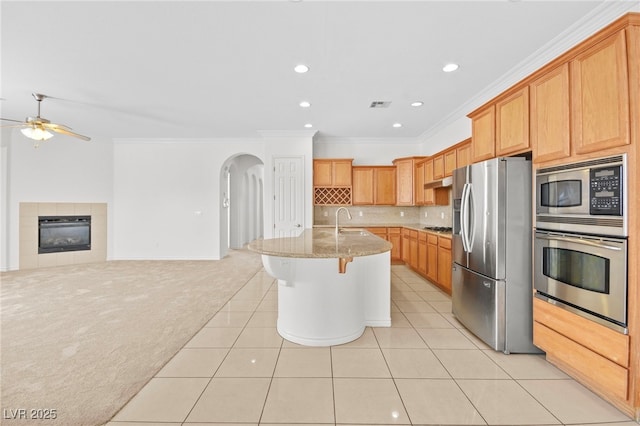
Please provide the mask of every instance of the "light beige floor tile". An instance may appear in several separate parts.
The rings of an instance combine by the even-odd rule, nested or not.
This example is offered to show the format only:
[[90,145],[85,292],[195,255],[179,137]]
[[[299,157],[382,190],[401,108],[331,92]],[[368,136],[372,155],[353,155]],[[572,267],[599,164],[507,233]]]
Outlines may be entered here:
[[112,420],[117,421],[136,421],[159,422],[180,422],[184,420],[210,379],[204,378],[153,378],[147,384]]
[[232,348],[216,373],[215,377],[272,377],[278,356],[279,349],[275,348]]
[[157,373],[156,377],[212,377],[229,351],[227,348],[185,348],[180,351]]
[[334,378],[334,390],[336,423],[376,424],[411,424],[395,385],[392,379],[360,379]]
[[480,349],[485,350],[489,350],[493,351],[494,349],[492,348],[487,344],[468,330],[465,328],[461,326],[462,328],[456,328],[471,341]]
[[401,312],[405,313],[420,312],[435,312],[434,308],[430,304],[423,300],[415,301],[417,300],[394,300],[395,304],[399,308]]
[[336,347],[331,349],[331,354],[334,377],[351,377],[355,378],[374,377],[380,378],[391,377],[390,373],[384,358],[380,349],[350,348],[338,348]]
[[269,327],[273,328],[276,327],[278,314],[276,311],[256,311],[248,322],[246,327]]
[[433,349],[434,353],[454,379],[492,379],[497,380],[506,379],[511,378],[496,364],[480,350],[449,350],[447,349],[439,350]]
[[252,313],[248,311],[241,311],[237,312],[233,311],[226,311],[217,313],[207,324],[206,327],[244,327],[250,318]]
[[393,377],[398,378],[452,378],[437,358],[430,349],[390,349],[384,348],[382,351]]
[[561,424],[556,418],[514,380],[456,380],[459,386],[489,425],[542,425]]
[[397,291],[401,292],[406,291],[408,292],[413,290],[410,286],[400,279],[395,279],[397,280],[393,280],[391,285],[392,291]]
[[517,382],[553,413],[562,423],[593,423],[625,421],[630,420],[627,416],[583,386],[573,380],[521,380]]
[[454,328],[445,329],[439,328],[419,328],[417,331],[431,349],[478,349],[475,345],[458,330]]
[[404,314],[398,311],[399,312],[391,312],[391,327],[407,328],[407,327],[411,328],[412,326]]
[[380,347],[383,348],[427,348],[427,346],[414,328],[375,328],[374,333]]
[[461,329],[466,329],[464,325],[460,322],[458,320],[453,314],[452,312],[442,312],[441,314],[453,327]]
[[205,327],[198,332],[185,346],[187,348],[227,348],[232,346],[240,334],[243,328],[223,328]]
[[443,425],[447,424],[458,425],[485,425],[486,423],[481,416],[458,386],[454,380],[446,380],[422,379],[418,380],[408,379],[398,379],[396,383],[412,424],[432,424]]
[[398,301],[424,301],[415,291],[400,290],[394,291],[392,288],[391,295],[391,299]]
[[258,306],[257,305],[256,311],[273,311],[277,312],[278,308],[277,299],[263,299]]
[[482,351],[488,356],[514,379],[568,379],[569,377],[555,366],[545,360],[545,354],[511,354],[507,355],[501,352],[490,349]]
[[[156,422],[120,422],[112,421],[105,424],[105,426],[180,426],[183,424],[179,422],[178,423]],[[218,426],[220,425],[215,425]]]
[[280,351],[274,375],[276,377],[331,377],[332,373],[330,348],[326,347],[316,348],[284,348]]
[[227,312],[229,311],[234,312],[238,312],[247,311],[252,312],[256,309],[260,302],[258,301],[236,300],[230,300],[221,308],[220,312]]
[[260,422],[269,423],[334,423],[334,415],[332,381],[330,378],[274,378],[271,384]]
[[260,418],[271,379],[267,378],[213,378],[207,387],[187,418],[186,422],[239,423],[258,423]]
[[396,312],[401,312],[397,305],[396,305],[394,301],[391,302],[391,307],[390,311],[391,313]]
[[443,315],[434,311],[435,312],[405,312],[405,315],[409,321],[414,327],[419,328],[454,328],[443,316]]
[[254,286],[246,285],[242,289],[237,292],[230,300],[231,302],[242,301],[256,301],[260,302],[263,298],[268,289],[264,289]]
[[345,347],[354,348],[378,348],[379,346],[373,331],[373,328],[369,327],[366,327],[362,335],[357,339],[351,342],[341,345],[333,346],[339,348]]
[[451,297],[441,291],[428,291],[426,292],[421,292],[419,293],[422,298],[428,302],[443,302],[441,301],[449,302],[451,301]]
[[452,302],[450,301],[429,301],[428,303],[434,308],[436,312],[443,313],[451,313],[452,311]]
[[240,335],[235,343],[235,347],[264,347],[279,348],[282,344],[283,339],[277,332],[276,328],[269,328],[266,327],[262,328],[245,328]]

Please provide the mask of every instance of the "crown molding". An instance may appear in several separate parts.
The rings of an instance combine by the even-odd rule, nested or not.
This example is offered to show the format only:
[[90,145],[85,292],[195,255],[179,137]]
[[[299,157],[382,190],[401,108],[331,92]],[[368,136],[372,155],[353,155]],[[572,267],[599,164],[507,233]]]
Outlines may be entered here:
[[624,0],[602,2],[588,14],[537,50],[531,55],[509,70],[485,89],[478,93],[447,116],[421,134],[419,138],[423,143],[431,137],[461,117],[476,109],[525,78],[548,63],[577,45],[595,33],[629,12],[640,12],[640,3],[636,1]]
[[423,142],[419,137],[398,137],[390,138],[374,137],[370,138],[364,137],[332,137],[320,136],[314,139],[314,143],[321,144],[378,144],[418,144]]

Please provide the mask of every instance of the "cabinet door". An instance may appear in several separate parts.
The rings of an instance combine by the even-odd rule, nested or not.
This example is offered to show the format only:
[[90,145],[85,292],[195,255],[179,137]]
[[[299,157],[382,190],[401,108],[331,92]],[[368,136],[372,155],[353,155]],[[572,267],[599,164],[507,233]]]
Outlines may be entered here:
[[387,240],[392,243],[391,258],[392,261],[398,261],[402,260],[402,241],[401,228],[387,228]]
[[500,156],[528,150],[530,146],[529,139],[529,92],[527,86],[513,93],[505,99],[501,100],[496,103],[496,156]]
[[630,143],[629,114],[629,92],[625,34],[622,29],[616,34],[604,40],[574,59],[570,65],[572,128],[572,140],[575,152],[579,154],[593,152]]
[[[434,166],[433,160],[429,160],[425,162],[424,176],[425,184],[434,180],[433,174]],[[435,189],[424,189],[424,205],[435,205]]]
[[425,171],[424,173],[425,166],[425,162],[423,161],[416,164],[415,169],[414,177],[415,187],[415,205],[424,205],[425,200],[424,198],[425,192],[424,188],[425,178]]
[[471,142],[469,138],[469,142],[457,148],[456,153],[456,168],[459,168],[471,164]]
[[444,176],[452,176],[452,172],[457,168],[457,151],[455,148],[444,153]]
[[495,105],[490,106],[472,117],[472,161],[473,163],[496,157],[495,156]]
[[418,242],[417,238],[416,238],[411,237],[409,242],[410,258],[409,262],[411,267],[417,270],[418,268]]
[[352,195],[352,201],[353,205],[374,205],[374,167],[357,167],[357,166],[352,169],[353,180]]
[[332,162],[333,170],[333,177],[332,182],[333,186],[352,186],[352,160],[336,160]]
[[313,163],[314,171],[314,175],[313,179],[314,183],[314,186],[327,187],[332,186],[332,160],[314,160]]
[[427,245],[426,240],[420,240],[419,238],[418,245],[418,264],[417,271],[426,276],[427,272]]
[[[429,240],[427,244],[427,277],[434,282],[438,282],[438,253],[437,236],[433,236],[429,235]],[[436,243],[433,243],[433,238],[435,238]]]
[[403,230],[402,241],[402,260],[405,264],[409,264],[410,266],[410,238],[408,234],[409,230],[405,230],[404,232]]
[[396,205],[401,206],[414,206],[414,159],[404,159],[395,161],[394,162],[396,169],[396,178],[397,190]]
[[569,64],[564,64],[531,83],[530,88],[531,101],[530,122],[530,133],[534,163],[542,162],[569,157],[570,153],[570,120],[569,111],[570,107],[569,94]]
[[395,167],[376,167],[374,170],[374,205],[396,205],[396,171]]
[[432,180],[436,180],[441,179],[444,177],[444,157],[443,155],[439,155],[433,158],[433,175]]
[[[439,246],[437,258],[438,266],[437,273],[438,277],[437,282],[444,288],[448,294],[451,294],[452,257],[451,252],[451,239],[439,237]],[[448,243],[448,249],[447,246],[447,241]]]

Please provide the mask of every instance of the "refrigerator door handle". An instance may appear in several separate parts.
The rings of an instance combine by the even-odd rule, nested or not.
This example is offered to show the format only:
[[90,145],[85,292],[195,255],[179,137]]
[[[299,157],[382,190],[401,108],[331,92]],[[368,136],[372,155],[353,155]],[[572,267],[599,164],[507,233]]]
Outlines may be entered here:
[[465,183],[463,186],[460,208],[460,234],[462,242],[463,250],[464,252],[468,252],[467,235],[468,214],[467,207],[467,193],[469,184]]
[[[467,238],[468,252],[471,253],[473,246],[475,238],[476,228],[476,218],[474,200],[472,184],[468,184],[469,186],[467,193],[467,214],[471,219],[470,227],[467,231]],[[469,214],[469,209],[471,211]]]

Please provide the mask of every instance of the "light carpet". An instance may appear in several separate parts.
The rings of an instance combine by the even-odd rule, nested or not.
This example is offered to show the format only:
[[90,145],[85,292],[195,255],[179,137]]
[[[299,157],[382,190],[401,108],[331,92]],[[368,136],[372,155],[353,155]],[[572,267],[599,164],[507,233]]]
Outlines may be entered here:
[[[210,320],[214,315],[262,266],[260,256],[245,250],[236,250],[220,261],[115,261],[93,264],[75,265],[2,273],[0,299],[1,338],[0,355],[1,377],[0,422],[4,425],[100,425],[105,423],[159,371],[167,361]],[[56,410],[56,420],[29,419],[34,415],[46,414],[31,409]],[[11,418],[22,417],[20,409],[26,409],[26,418]]]

